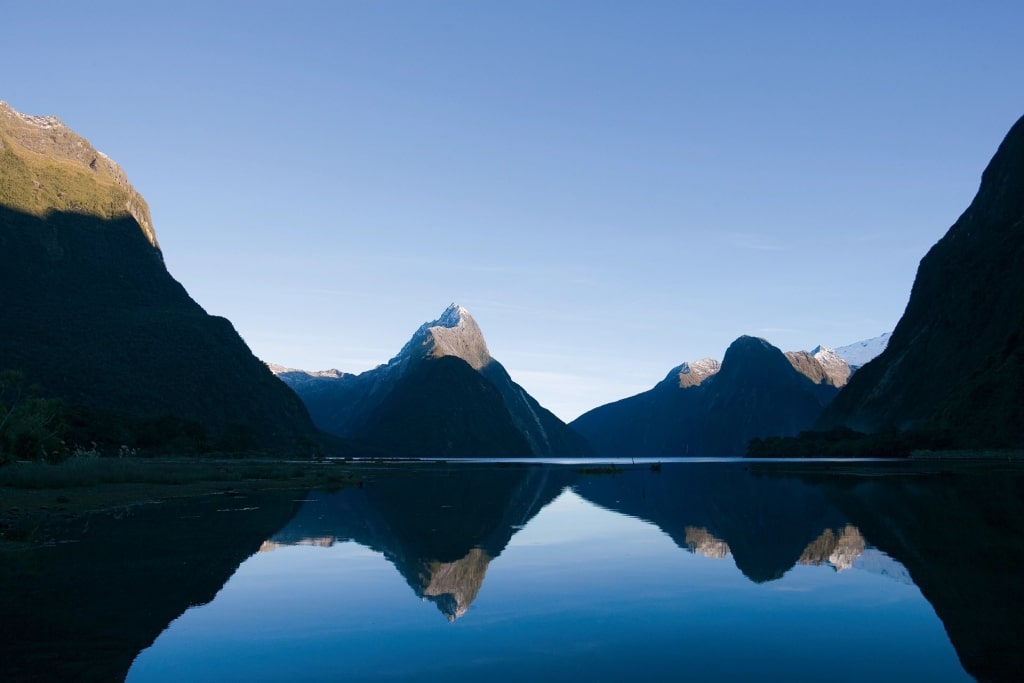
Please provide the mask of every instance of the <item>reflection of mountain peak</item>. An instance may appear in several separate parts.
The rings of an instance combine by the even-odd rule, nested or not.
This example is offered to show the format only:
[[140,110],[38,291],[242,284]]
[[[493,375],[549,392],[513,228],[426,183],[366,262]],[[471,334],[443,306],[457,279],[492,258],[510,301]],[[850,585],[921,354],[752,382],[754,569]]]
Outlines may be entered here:
[[704,527],[686,526],[685,531],[685,540],[687,547],[690,552],[714,559],[723,559],[729,556],[730,550],[728,543],[714,536]]
[[262,543],[258,552],[264,553],[271,552],[284,547],[293,546],[308,546],[326,548],[332,547],[339,539],[333,536],[326,536],[322,537],[314,537],[297,539],[286,542],[279,542],[272,540],[267,540]]
[[476,547],[471,549],[463,558],[450,562],[424,561],[419,576],[422,589],[421,597],[431,600],[447,618],[450,623],[463,616],[477,595],[482,585],[491,557],[483,548]]
[[826,529],[820,536],[807,546],[799,559],[799,564],[819,566],[827,564],[839,572],[853,567],[855,561],[864,553],[866,542],[857,527],[848,524],[842,530],[837,533],[832,529]]
[[564,475],[547,468],[523,467],[502,468],[466,466],[453,467],[428,467],[416,470],[414,477],[409,469],[374,478],[361,488],[351,487],[335,494],[311,492],[293,519],[263,546],[268,550],[277,545],[317,544],[322,538],[337,542],[352,541],[382,554],[394,566],[418,597],[433,602],[451,622],[464,615],[481,589],[489,563],[501,553],[513,535],[564,489]]

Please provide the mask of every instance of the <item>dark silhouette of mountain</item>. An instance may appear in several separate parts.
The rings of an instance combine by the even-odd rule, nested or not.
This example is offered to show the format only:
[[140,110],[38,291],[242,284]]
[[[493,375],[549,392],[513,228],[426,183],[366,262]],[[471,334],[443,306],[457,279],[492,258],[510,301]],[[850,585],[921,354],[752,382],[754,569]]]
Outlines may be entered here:
[[827,371],[813,355],[804,353],[786,355],[762,339],[743,336],[730,345],[720,366],[714,361],[706,360],[677,367],[663,381],[647,392],[589,411],[569,425],[589,439],[597,454],[611,457],[632,455],[658,457],[705,456],[739,456],[744,454],[750,439],[771,435],[794,435],[812,426],[824,407],[838,391],[832,372]]
[[940,241],[922,258],[907,307],[883,354],[860,369],[820,419],[822,429],[840,425],[871,433],[888,428],[950,432],[963,447],[1020,447],[1024,441],[1024,239],[1024,117],[1012,127],[982,175],[980,187],[972,203]]
[[[452,303],[437,320],[422,325],[396,356],[384,365],[357,375],[330,371],[314,373],[272,366],[277,375],[301,396],[317,426],[333,434],[355,439],[395,455],[453,457],[573,456],[591,453],[586,441],[541,405],[513,380],[503,366],[491,357],[480,329],[466,309]],[[508,431],[511,424],[519,437]]]
[[382,553],[398,570],[418,597],[433,601],[450,622],[464,615],[480,590],[489,563],[500,555],[513,535],[561,492],[566,482],[560,471],[538,467],[472,467],[462,465],[448,469],[433,467],[371,480],[364,487],[348,489],[337,494],[312,494],[295,517],[270,540],[281,545],[308,543],[324,545],[351,540]]
[[230,497],[222,495],[201,497],[155,505],[142,505],[91,514],[68,523],[67,528],[54,530],[58,539],[73,540],[30,550],[0,550],[0,657],[5,681],[76,681],[102,683],[124,680],[138,652],[151,645],[166,626],[191,607],[210,602],[243,561],[258,551],[263,541],[290,520],[297,508],[294,491]]
[[406,373],[371,415],[358,435],[394,455],[409,457],[437,455],[447,457],[478,457],[482,454],[498,453],[510,457],[528,457],[532,455],[530,444],[514,423],[501,395],[492,383],[460,358],[447,356],[420,362]]
[[979,680],[1015,682],[1024,679],[1024,661],[1019,644],[1024,641],[1024,621],[1020,617],[1024,604],[1024,587],[1019,578],[1024,560],[1024,477],[1018,469],[990,466],[983,469],[950,471],[913,471],[882,477],[865,474],[804,476],[805,481],[815,486],[862,531],[874,546],[901,562],[943,623],[964,668]]
[[317,433],[301,401],[253,355],[228,320],[208,315],[167,271],[144,203],[116,166],[54,118],[25,117],[0,104],[0,290],[3,294],[0,322],[0,368],[23,372],[27,382],[41,385],[44,395],[61,399],[72,408],[79,440],[132,446],[238,450],[258,447],[308,451]]

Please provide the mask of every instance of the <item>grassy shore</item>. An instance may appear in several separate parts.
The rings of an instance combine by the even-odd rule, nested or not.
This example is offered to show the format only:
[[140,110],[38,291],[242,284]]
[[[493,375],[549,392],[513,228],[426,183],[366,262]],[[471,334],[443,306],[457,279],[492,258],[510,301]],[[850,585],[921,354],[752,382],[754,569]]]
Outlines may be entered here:
[[1003,461],[1024,463],[1024,450],[1001,449],[1003,450],[917,450],[911,453],[911,459],[918,459],[970,461]]
[[283,490],[338,489],[361,482],[359,476],[339,463],[224,459],[75,457],[56,465],[34,462],[19,462],[0,468],[0,543],[36,543],[45,539],[45,530],[52,525],[84,514],[121,507],[198,496],[235,496],[258,491]]

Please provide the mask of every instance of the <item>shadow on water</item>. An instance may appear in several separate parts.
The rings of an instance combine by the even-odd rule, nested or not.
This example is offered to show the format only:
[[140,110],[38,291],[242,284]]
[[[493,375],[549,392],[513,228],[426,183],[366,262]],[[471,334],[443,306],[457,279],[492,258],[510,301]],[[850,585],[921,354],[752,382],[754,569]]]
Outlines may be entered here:
[[913,580],[939,616],[965,669],[981,681],[1024,681],[1024,585],[1020,568],[1024,567],[1024,472],[1019,468],[991,468],[969,471],[946,469],[904,476],[808,477],[804,480],[814,484],[852,521],[874,545],[907,567]]
[[[847,465],[819,464],[787,465],[731,464],[680,466],[657,473],[636,469],[618,477],[581,479],[575,486],[582,495],[602,506],[650,521],[667,533],[683,549],[731,552],[737,566],[751,581],[762,582],[779,578],[797,563],[847,562],[868,542],[903,565],[941,620],[965,670],[982,681],[1024,681],[1024,617],[1024,586],[1020,574],[1024,561],[1024,469],[994,465],[940,468],[921,464]],[[863,538],[851,539],[851,529]]]
[[135,508],[121,518],[95,515],[80,532],[80,542],[25,553],[0,568],[1,647],[8,680],[121,680],[137,654],[189,606],[209,601],[245,558],[257,550],[297,544],[327,545],[350,540],[380,553],[394,566],[417,597],[432,601],[450,622],[463,616],[481,590],[489,565],[500,556],[514,535],[567,487],[594,504],[657,525],[683,550],[718,557],[731,555],[741,573],[756,584],[777,580],[797,564],[828,564],[840,570],[869,556],[872,546],[896,560],[936,610],[966,671],[981,680],[1022,680],[1024,657],[1017,648],[1024,639],[1024,592],[1019,579],[1024,560],[1024,474],[1021,470],[965,469],[942,473],[904,469],[904,465],[773,465],[730,462],[618,468],[602,473],[583,473],[578,466],[422,465],[365,478],[365,486],[332,494],[313,492],[299,505],[291,495],[227,504],[220,500]]
[[294,515],[298,507],[295,491],[237,496],[217,495],[159,504],[144,504],[86,516],[52,532],[63,541],[50,546],[0,553],[0,657],[5,681],[123,681],[137,653],[151,644],[167,625],[190,607],[209,602],[245,559],[258,550],[262,542]]

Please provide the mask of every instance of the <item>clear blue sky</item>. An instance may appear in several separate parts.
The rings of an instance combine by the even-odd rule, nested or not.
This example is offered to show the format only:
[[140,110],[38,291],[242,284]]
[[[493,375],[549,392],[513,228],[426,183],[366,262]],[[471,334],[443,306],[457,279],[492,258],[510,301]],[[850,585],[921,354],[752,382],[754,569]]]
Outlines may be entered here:
[[230,318],[259,358],[293,367],[361,371],[388,360],[420,325],[456,300],[474,313],[494,355],[539,401],[568,421],[591,407],[649,388],[681,361],[720,356],[742,333],[762,336],[785,350],[844,345],[893,329],[905,306],[919,259],[965,209],[997,144],[1024,109],[1024,2],[531,2],[409,2],[26,2],[4,5],[0,98],[26,114],[54,114],[121,164],[149,202],[169,270],[209,312]]

